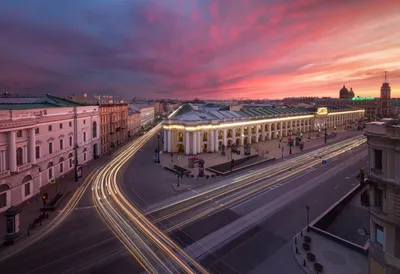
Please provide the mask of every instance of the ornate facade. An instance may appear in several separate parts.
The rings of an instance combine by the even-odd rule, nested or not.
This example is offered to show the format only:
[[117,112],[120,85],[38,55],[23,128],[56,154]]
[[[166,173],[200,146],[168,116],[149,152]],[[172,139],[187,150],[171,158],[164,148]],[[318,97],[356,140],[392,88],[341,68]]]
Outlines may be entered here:
[[369,153],[369,176],[368,180],[370,188],[370,232],[369,261],[371,274],[391,274],[400,273],[400,141],[400,121],[386,119],[386,121],[368,123],[365,130],[365,135],[367,136]]
[[0,98],[0,143],[0,212],[4,211],[12,205],[17,205],[39,193],[41,187],[47,185],[51,179],[56,178],[75,168],[76,164],[84,164],[100,154],[99,139],[99,114],[97,106],[84,106],[52,96],[46,96],[45,100],[41,98],[23,98],[23,101],[33,101],[29,103],[14,103],[20,101],[15,99],[13,103],[8,102],[10,98],[5,98],[6,103]]
[[328,127],[340,126],[360,119],[364,117],[364,110],[347,107],[323,108],[318,108],[317,112],[313,109],[291,108],[271,108],[255,108],[243,109],[239,111],[230,110],[218,111],[191,110],[184,113],[178,113],[174,115],[165,122],[163,127],[164,131],[164,151],[169,152],[183,152],[186,154],[195,154],[207,152],[218,152],[223,144],[228,148],[232,144],[244,145],[291,135],[303,133]]

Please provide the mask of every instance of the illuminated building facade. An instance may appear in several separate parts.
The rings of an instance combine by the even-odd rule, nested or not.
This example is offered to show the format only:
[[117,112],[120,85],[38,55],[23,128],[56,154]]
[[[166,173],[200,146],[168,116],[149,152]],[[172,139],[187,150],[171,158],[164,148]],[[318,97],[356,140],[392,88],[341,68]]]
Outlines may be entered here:
[[209,152],[215,152],[219,151],[222,145],[229,147],[234,143],[238,145],[244,145],[281,137],[303,133],[324,128],[324,127],[331,128],[354,122],[364,117],[365,110],[345,106],[317,108],[299,108],[295,107],[277,108],[273,107],[255,108],[243,108],[240,110],[207,110],[200,107],[191,108],[177,113],[164,122],[164,151],[169,152],[183,152],[188,155]]

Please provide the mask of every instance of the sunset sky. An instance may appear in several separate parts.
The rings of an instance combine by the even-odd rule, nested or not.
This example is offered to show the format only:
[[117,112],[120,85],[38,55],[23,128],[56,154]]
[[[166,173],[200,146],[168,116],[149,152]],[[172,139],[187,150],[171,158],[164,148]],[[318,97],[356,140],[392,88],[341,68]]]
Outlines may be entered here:
[[0,92],[68,94],[82,92],[91,92],[115,94],[129,99],[133,97],[224,99],[238,98],[271,99],[292,96],[338,96],[339,89],[345,84],[350,87],[360,96],[378,96],[385,69],[392,89],[392,97],[400,97],[400,0],[297,0],[291,1],[251,0],[7,0],[0,1]]

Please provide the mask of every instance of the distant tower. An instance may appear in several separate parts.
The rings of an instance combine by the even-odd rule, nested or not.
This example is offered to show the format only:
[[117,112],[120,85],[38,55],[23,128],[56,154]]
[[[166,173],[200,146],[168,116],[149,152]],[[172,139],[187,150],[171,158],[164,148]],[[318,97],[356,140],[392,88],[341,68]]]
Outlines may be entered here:
[[380,92],[381,114],[384,117],[388,117],[391,115],[390,104],[391,93],[391,89],[388,82],[387,81],[387,71],[385,71],[384,79],[384,83],[382,84]]

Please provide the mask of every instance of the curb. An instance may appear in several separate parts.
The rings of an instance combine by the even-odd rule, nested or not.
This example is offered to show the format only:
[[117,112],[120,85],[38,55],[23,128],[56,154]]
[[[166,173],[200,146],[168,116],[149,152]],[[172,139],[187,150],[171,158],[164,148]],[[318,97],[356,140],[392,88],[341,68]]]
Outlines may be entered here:
[[[307,266],[309,266],[309,262],[308,261],[302,254],[300,250],[301,246],[301,243],[298,241],[304,238],[301,235],[303,231],[303,236],[306,229],[307,228],[303,228],[301,231],[292,238],[293,239],[291,244],[292,246],[292,253],[295,260],[303,271],[308,274],[315,274],[316,272],[312,270]],[[298,248],[299,253],[296,253],[296,248]],[[304,262],[306,262],[306,266],[304,266]]]

